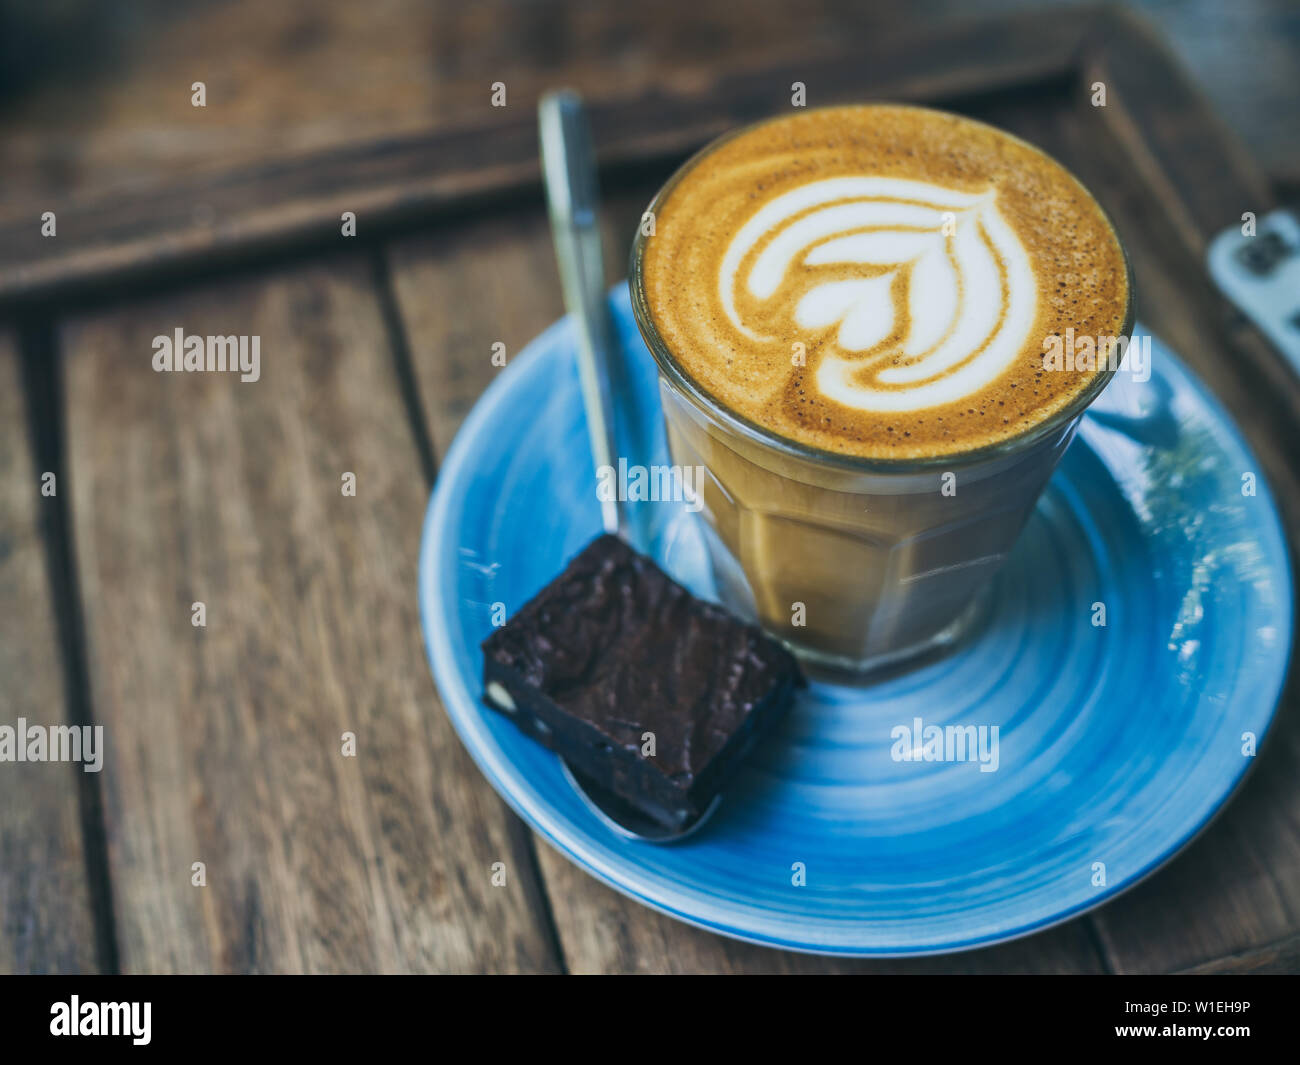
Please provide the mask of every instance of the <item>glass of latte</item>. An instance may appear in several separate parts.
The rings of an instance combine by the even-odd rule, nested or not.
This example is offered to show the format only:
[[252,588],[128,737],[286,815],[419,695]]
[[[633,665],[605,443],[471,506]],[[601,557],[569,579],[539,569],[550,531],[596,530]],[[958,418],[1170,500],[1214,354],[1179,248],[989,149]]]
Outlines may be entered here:
[[657,363],[670,448],[676,465],[703,467],[705,533],[719,592],[727,605],[786,641],[815,675],[851,680],[958,640],[978,620],[981,592],[1007,557],[1088,404],[1104,389],[1132,326],[1132,281],[1125,254],[1105,213],[1077,179],[1038,149],[1002,131],[955,115],[912,106],[868,105],[805,110],[729,133],[685,163],[655,198],[633,244],[630,281],[636,321]]

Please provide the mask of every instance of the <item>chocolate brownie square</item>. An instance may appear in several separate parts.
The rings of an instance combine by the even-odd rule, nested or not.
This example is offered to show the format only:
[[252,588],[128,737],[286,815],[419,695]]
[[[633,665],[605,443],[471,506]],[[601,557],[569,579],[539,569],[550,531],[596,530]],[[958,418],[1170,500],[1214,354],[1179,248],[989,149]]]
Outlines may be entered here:
[[512,718],[522,730],[565,758],[571,767],[665,826],[679,827],[695,819],[725,786],[748,748],[783,716],[803,680],[793,656],[781,644],[716,605],[698,599],[614,535],[605,534],[590,543],[563,572],[483,642],[485,703]]

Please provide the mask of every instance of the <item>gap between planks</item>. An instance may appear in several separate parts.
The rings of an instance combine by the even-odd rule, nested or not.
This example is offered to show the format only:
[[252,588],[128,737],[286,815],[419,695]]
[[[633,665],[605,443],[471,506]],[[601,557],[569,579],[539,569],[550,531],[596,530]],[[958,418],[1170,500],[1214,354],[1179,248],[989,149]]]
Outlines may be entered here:
[[[86,678],[83,622],[73,554],[63,416],[61,368],[52,324],[47,317],[25,323],[20,332],[25,393],[32,438],[33,458],[38,469],[54,471],[63,488],[48,505],[44,528],[44,541],[49,581],[64,672],[68,721],[76,727],[94,727],[96,723]],[[101,973],[116,974],[120,969],[114,920],[100,773],[76,772],[84,860],[94,932],[97,964]]]
[[[428,488],[433,491],[438,471],[438,462],[417,380],[408,337],[394,290],[387,257],[381,248],[374,248],[369,256],[375,291],[394,364],[394,369]],[[527,858],[530,872],[537,886],[543,927],[562,974],[569,971],[562,941],[557,928],[549,887],[538,860],[536,838],[512,810],[506,812],[508,829]]]

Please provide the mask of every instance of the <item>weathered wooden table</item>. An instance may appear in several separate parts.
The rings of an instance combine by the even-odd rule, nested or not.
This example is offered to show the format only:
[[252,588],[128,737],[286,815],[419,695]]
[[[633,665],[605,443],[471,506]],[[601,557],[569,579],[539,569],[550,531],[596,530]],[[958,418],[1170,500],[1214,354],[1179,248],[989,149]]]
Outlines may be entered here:
[[[416,606],[416,552],[427,495],[459,421],[494,375],[494,343],[512,355],[561,311],[539,186],[531,99],[492,110],[487,77],[461,128],[386,138],[367,147],[242,160],[147,190],[54,201],[59,235],[43,239],[33,214],[0,221],[0,723],[102,724],[107,750],[98,775],[64,764],[0,764],[0,970],[147,971],[1268,971],[1300,967],[1300,693],[1293,681],[1255,770],[1225,813],[1180,858],[1120,900],[1061,927],[999,948],[942,958],[860,964],[779,953],[711,936],[637,906],[588,877],[531,836],[474,769],[442,711],[425,661]],[[593,119],[604,164],[610,280],[621,274],[632,225],[652,191],[689,151],[734,123],[788,107],[791,82],[805,81],[810,104],[878,96],[931,102],[973,114],[1027,136],[1077,170],[1115,217],[1134,261],[1143,319],[1210,382],[1244,427],[1280,502],[1293,546],[1300,541],[1300,384],[1255,332],[1218,300],[1200,264],[1209,235],[1273,201],[1269,186],[1146,29],[1121,15],[1085,9],[854,41],[850,49],[595,97]],[[175,332],[261,336],[261,378],[152,372],[153,337]],[[357,237],[341,234],[342,212],[356,212]],[[1092,106],[1094,83],[1106,83],[1107,106]],[[340,491],[344,473],[356,474],[356,496]],[[356,758],[341,752],[346,732],[356,735]]]

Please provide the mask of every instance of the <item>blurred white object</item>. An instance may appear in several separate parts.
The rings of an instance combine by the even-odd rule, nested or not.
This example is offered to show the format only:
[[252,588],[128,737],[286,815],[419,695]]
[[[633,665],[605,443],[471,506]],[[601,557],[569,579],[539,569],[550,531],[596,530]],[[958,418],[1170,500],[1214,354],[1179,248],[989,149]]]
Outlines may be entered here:
[[1300,374],[1300,218],[1288,210],[1275,210],[1257,219],[1254,236],[1246,236],[1240,227],[1231,227],[1217,235],[1211,243],[1207,255],[1210,274],[1220,289],[1283,353],[1296,371]]

